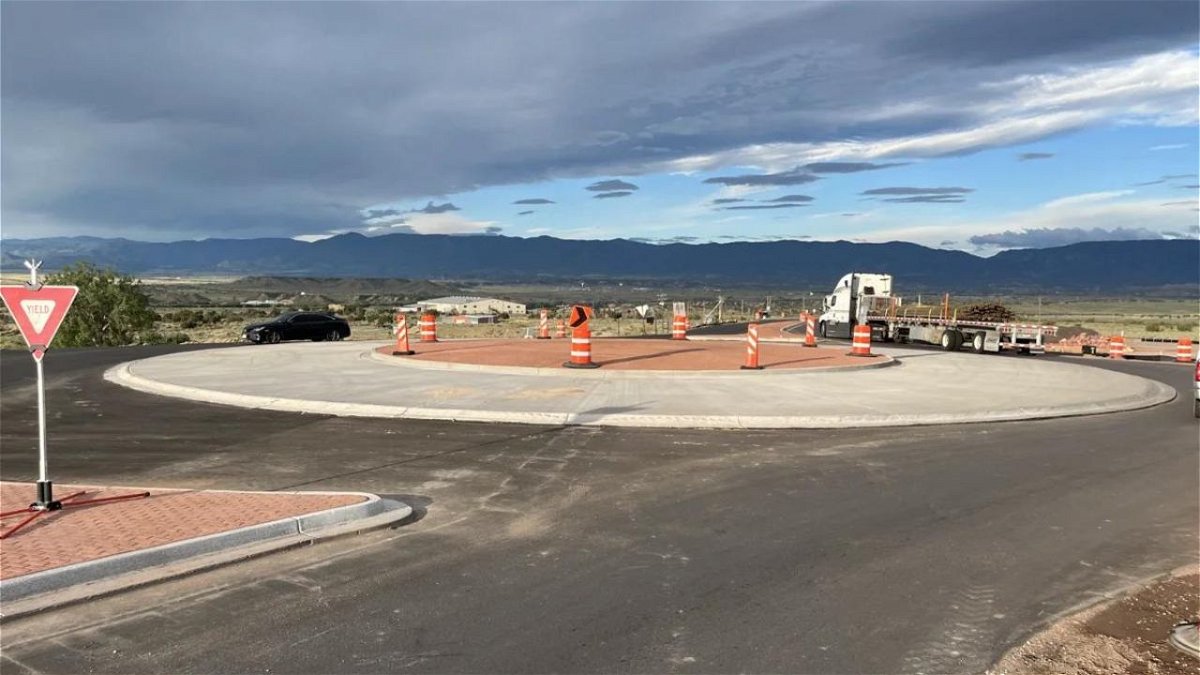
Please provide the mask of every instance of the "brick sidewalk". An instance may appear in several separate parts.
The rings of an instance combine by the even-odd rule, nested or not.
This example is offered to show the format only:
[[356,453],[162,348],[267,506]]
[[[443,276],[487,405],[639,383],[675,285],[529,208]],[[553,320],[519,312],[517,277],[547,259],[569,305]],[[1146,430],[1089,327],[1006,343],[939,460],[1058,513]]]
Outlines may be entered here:
[[[92,560],[361,502],[365,497],[352,494],[314,494],[167,490],[152,489],[148,498],[67,509],[43,515],[0,543],[0,579],[7,579],[58,567]],[[34,484],[0,481],[0,511],[16,510],[27,506],[36,499]],[[54,497],[59,500],[79,490],[88,490],[78,501],[146,491],[139,489],[61,485],[55,484]],[[4,532],[20,521],[22,516],[9,516],[2,521]]]
[[[730,340],[692,340],[688,341],[602,338],[592,340],[593,360],[606,370],[737,371],[745,361],[745,342],[734,335]],[[569,358],[570,339],[534,340],[512,339],[489,339],[485,340],[452,340],[434,343],[410,342],[417,355],[398,358],[480,365],[556,368]],[[810,348],[801,347],[803,336],[788,335],[796,341],[792,344],[763,344],[760,353],[760,364],[769,370],[848,366],[863,366],[864,359],[848,356],[845,346]],[[760,340],[783,337],[782,328],[792,324],[780,323],[760,335]],[[389,345],[376,349],[381,354],[390,355],[394,346]]]

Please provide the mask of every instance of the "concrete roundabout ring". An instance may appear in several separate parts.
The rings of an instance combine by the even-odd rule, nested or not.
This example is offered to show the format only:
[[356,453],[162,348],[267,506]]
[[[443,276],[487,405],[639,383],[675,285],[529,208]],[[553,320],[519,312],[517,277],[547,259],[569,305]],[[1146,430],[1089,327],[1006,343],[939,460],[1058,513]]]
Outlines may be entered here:
[[152,394],[240,407],[327,415],[537,424],[670,428],[853,428],[991,422],[1100,414],[1140,409],[1174,400],[1174,388],[1128,374],[1048,360],[926,351],[880,350],[890,355],[897,367],[807,372],[729,372],[695,371],[679,376],[661,373],[632,377],[571,373],[546,377],[535,372],[492,371],[487,368],[395,367],[374,353],[383,343],[347,342],[251,346],[183,352],[124,363],[105,372],[108,381]]

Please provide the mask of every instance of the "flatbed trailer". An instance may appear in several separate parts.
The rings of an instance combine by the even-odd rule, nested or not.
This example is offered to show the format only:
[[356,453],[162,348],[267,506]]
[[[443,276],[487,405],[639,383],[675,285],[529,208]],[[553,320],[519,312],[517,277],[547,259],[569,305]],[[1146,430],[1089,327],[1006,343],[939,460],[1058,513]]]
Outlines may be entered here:
[[872,340],[902,343],[917,342],[939,345],[947,351],[957,351],[965,345],[977,353],[1009,351],[1031,354],[1044,354],[1044,339],[1056,333],[1056,326],[997,322],[973,321],[893,314],[867,314],[865,322],[872,328]]
[[1050,325],[958,319],[956,311],[951,310],[948,294],[944,296],[940,307],[923,307],[915,309],[905,305],[900,297],[892,295],[892,277],[886,274],[853,272],[843,276],[824,301],[818,327],[821,337],[849,337],[854,326],[869,324],[874,342],[925,343],[937,345],[948,351],[957,351],[965,346],[978,353],[1009,351],[1031,354],[1043,354],[1045,338],[1056,335],[1056,327]]

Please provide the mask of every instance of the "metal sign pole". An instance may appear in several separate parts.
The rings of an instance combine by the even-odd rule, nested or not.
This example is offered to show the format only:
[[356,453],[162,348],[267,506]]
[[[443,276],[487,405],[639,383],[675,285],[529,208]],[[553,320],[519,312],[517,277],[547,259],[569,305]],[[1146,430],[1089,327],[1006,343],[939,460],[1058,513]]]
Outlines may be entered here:
[[43,510],[56,510],[58,504],[53,500],[52,491],[52,484],[48,479],[46,429],[46,413],[44,372],[42,359],[36,357],[38,415],[39,437],[39,479],[37,483],[37,495],[36,508]]

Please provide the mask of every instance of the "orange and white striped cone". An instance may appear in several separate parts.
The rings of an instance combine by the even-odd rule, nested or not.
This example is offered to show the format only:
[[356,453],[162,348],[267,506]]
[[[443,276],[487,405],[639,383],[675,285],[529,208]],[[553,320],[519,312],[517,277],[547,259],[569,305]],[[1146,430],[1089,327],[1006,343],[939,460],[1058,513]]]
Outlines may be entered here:
[[556,321],[555,338],[564,338],[567,336],[566,331],[566,324],[564,320],[560,319]]
[[1178,340],[1177,344],[1175,361],[1182,363],[1190,363],[1193,359],[1193,341],[1188,337],[1183,337]]
[[814,314],[806,313],[804,317],[806,329],[804,344],[805,347],[818,347],[815,335],[815,327],[816,323]]
[[391,355],[412,355],[415,353],[410,347],[406,314],[396,314],[394,331],[398,339]]
[[683,315],[675,315],[673,321],[671,338],[674,340],[686,340],[687,324],[687,318]]
[[599,365],[593,362],[591,356],[591,346],[590,327],[587,322],[573,328],[571,340],[570,359],[562,367],[586,369],[599,367]]
[[550,329],[548,311],[545,309],[540,310],[538,329],[537,339],[550,339]]
[[854,326],[853,332],[852,347],[849,355],[853,356],[866,357],[872,356],[871,349],[871,329],[869,325],[860,324]]
[[436,316],[432,314],[423,314],[419,322],[419,328],[420,342],[437,342],[436,325]]
[[1111,336],[1109,342],[1109,359],[1124,359],[1125,351],[1125,336]]
[[759,326],[755,323],[750,323],[747,330],[746,347],[746,356],[745,363],[741,367],[742,370],[761,370],[762,366],[759,363]]

